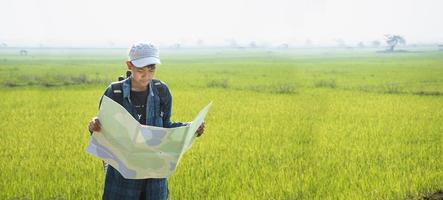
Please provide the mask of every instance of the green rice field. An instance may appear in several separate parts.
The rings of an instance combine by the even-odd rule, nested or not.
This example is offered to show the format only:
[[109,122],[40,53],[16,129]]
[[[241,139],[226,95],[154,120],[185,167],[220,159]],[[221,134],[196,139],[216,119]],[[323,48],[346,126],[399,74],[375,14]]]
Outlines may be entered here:
[[[156,76],[167,83],[173,95],[173,121],[189,121],[211,100],[213,104],[206,120],[205,133],[182,158],[176,172],[169,179],[170,199],[422,199],[443,189],[443,51],[425,51],[394,53],[377,53],[373,50],[298,49],[245,50],[224,49],[181,49],[161,51],[162,63],[158,68]],[[126,49],[30,49],[28,56],[20,56],[17,49],[0,49],[0,199],[101,199],[104,181],[102,162],[86,153],[85,149],[89,142],[88,122],[97,113],[98,101],[107,85],[125,72]]]

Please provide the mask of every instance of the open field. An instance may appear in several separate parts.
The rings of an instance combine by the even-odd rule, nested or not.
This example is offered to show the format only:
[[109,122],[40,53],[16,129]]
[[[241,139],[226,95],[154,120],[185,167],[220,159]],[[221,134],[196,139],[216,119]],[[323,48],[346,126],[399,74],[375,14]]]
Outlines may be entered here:
[[[443,52],[427,52],[382,54],[371,51],[293,50],[256,50],[252,51],[234,50],[186,50],[162,51],[162,65],[158,68],[157,77],[168,84],[173,94],[173,120],[188,121],[208,102],[212,100],[213,105],[206,121],[206,132],[182,159],[175,174],[170,177],[169,187],[171,199],[394,199],[417,198],[443,189]],[[18,56],[14,50],[0,50],[0,199],[100,199],[104,178],[101,162],[84,152],[89,140],[87,123],[97,111],[97,103],[107,85],[124,71],[125,50],[30,50],[29,56]]]

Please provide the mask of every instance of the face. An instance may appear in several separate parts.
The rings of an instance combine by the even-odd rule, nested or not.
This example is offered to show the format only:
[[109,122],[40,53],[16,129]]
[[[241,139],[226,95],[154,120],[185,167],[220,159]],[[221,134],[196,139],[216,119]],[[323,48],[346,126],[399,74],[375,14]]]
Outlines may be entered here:
[[132,73],[132,77],[134,82],[141,85],[146,85],[153,79],[155,74],[156,66],[155,64],[145,66],[145,67],[140,68],[136,67],[129,61],[127,61],[128,68]]

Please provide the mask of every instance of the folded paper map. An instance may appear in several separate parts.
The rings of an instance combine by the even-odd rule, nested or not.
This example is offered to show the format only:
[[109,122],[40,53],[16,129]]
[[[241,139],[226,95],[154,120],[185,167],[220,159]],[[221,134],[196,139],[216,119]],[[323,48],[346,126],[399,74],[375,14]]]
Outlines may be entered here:
[[165,128],[142,125],[130,115],[125,108],[108,97],[103,96],[102,103],[98,115],[101,125],[101,130],[92,134],[91,139],[86,151],[92,155],[100,158],[117,170],[127,179],[165,178],[171,175],[175,170],[182,156],[191,146],[196,136],[195,132],[202,123],[212,103],[209,104],[200,111],[195,119],[189,124],[185,126],[174,128]]

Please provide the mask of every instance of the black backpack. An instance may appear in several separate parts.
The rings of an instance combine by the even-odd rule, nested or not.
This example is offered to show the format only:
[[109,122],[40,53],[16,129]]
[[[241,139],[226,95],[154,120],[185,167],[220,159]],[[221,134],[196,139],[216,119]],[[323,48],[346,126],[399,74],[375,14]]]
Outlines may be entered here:
[[[117,79],[119,80],[118,82],[114,82],[111,84],[111,88],[112,92],[110,98],[116,102],[123,106],[123,96],[122,91],[123,80],[124,80],[123,76],[121,76]],[[160,80],[156,79],[153,79],[152,81],[158,92],[160,99],[160,115],[163,119],[163,115],[165,107],[166,98],[166,94],[164,90],[163,84]],[[126,76],[127,77],[131,76],[131,71],[127,71]]]

